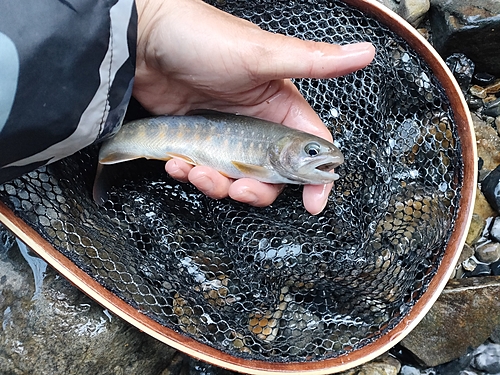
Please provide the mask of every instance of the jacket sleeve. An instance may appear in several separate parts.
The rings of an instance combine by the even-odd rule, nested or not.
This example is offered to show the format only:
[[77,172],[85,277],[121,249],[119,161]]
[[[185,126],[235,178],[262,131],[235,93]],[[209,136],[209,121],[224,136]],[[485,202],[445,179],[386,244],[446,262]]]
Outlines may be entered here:
[[135,68],[135,54],[137,34],[137,18],[134,0],[5,0],[0,3],[0,184],[41,166],[68,156],[100,139],[116,132],[121,125],[131,95]]

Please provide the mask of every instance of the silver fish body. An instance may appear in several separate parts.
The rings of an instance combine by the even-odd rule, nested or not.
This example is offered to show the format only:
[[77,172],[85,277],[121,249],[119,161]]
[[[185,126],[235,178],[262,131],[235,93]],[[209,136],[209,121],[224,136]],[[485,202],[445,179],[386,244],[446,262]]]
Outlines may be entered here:
[[207,113],[209,114],[186,116],[161,116],[137,120],[123,125],[119,132],[112,138],[104,143],[100,149],[99,160],[100,164],[112,164],[139,158],[166,160],[178,158],[194,165],[203,165],[212,167],[227,177],[234,178],[250,177],[268,183],[311,184],[325,184],[338,179],[338,175],[330,172],[344,161],[343,155],[335,145],[319,137],[272,122],[245,116],[220,113]]

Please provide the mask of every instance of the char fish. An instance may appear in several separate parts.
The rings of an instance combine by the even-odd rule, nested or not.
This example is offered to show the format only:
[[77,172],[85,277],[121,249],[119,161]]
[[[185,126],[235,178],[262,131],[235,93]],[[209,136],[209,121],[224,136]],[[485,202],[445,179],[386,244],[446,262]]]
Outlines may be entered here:
[[250,177],[268,183],[307,184],[323,184],[331,182],[339,178],[332,170],[344,161],[343,155],[335,145],[319,137],[272,122],[245,116],[214,112],[205,114],[182,116],[162,116],[142,119],[124,124],[117,134],[102,145],[99,154],[99,164],[112,164],[140,158],[166,160],[177,158],[193,165],[204,165],[212,167],[227,177],[234,178]]

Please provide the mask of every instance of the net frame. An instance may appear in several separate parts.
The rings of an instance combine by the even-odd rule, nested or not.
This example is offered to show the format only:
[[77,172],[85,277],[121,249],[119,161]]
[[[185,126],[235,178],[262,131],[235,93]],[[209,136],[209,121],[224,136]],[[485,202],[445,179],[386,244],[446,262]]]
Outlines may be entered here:
[[188,354],[214,364],[235,370],[250,373],[268,373],[272,372],[289,373],[329,373],[345,370],[367,361],[384,352],[404,337],[423,317],[444,287],[453,269],[463,245],[472,213],[472,204],[475,193],[476,160],[475,141],[469,114],[461,93],[445,65],[424,39],[401,19],[374,1],[348,1],[347,3],[379,20],[406,41],[422,58],[431,68],[449,98],[463,151],[463,186],[453,233],[452,233],[438,271],[431,281],[426,292],[422,295],[408,314],[386,334],[359,349],[338,357],[314,362],[299,362],[285,363],[250,360],[229,355],[176,332],[168,329],[144,315],[103,287],[64,256],[3,204],[0,205],[0,220],[35,251],[64,276],[92,298],[108,309],[154,337]]

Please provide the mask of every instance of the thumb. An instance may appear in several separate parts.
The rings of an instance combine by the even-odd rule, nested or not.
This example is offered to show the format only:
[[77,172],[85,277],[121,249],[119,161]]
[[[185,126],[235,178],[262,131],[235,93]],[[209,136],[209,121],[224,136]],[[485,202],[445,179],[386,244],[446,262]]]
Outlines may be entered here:
[[298,38],[265,32],[266,37],[261,39],[259,52],[260,56],[253,60],[259,63],[253,66],[261,79],[264,75],[268,80],[288,78],[332,78],[347,74],[367,66],[374,59],[375,49],[371,43],[365,42],[342,45],[302,40]]

